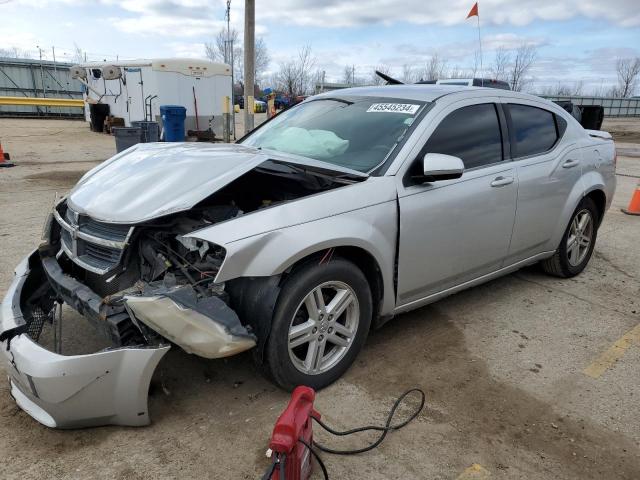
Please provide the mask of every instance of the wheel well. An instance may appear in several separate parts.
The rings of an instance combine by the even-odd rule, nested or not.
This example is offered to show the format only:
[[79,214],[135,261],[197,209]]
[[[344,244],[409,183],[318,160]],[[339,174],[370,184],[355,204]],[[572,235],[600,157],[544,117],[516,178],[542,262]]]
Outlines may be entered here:
[[372,326],[378,317],[383,297],[384,289],[382,274],[378,263],[372,255],[363,248],[352,246],[341,246],[326,249],[313,253],[299,260],[286,271],[290,272],[309,262],[316,262],[327,261],[338,256],[354,263],[363,273],[369,284],[372,296],[373,314]]
[[598,212],[598,225],[600,224],[604,216],[606,205],[606,197],[605,193],[601,190],[594,190],[585,195],[589,198],[593,200],[597,208]]

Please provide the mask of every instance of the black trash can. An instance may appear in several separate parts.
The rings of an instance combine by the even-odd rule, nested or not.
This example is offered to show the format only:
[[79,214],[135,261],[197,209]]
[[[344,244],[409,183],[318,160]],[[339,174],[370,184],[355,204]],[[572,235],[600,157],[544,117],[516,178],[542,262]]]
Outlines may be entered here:
[[115,138],[117,153],[119,153],[128,148],[139,143],[142,143],[142,135],[143,130],[139,127],[113,127],[113,131]]
[[103,132],[104,128],[104,124],[105,118],[109,115],[110,111],[108,104],[89,104],[90,114],[90,126],[92,131],[97,132]]
[[131,124],[132,127],[137,127],[142,128],[142,143],[156,142],[160,142],[160,128],[158,122],[150,121],[132,121]]

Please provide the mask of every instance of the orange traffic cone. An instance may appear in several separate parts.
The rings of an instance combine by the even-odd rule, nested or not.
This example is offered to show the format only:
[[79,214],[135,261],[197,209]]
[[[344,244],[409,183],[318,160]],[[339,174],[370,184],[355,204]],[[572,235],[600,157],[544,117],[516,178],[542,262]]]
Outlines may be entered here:
[[0,167],[11,167],[15,166],[15,164],[9,161],[11,156],[3,151],[1,143],[0,144]]
[[624,209],[625,208],[621,209],[623,213],[630,215],[635,215],[640,216],[640,183],[639,183],[630,201],[628,208]]

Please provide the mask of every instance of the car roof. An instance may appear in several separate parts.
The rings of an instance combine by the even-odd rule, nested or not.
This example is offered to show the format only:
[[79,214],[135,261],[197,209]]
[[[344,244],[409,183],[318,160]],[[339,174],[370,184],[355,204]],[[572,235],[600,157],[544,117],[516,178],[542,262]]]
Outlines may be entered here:
[[357,96],[380,97],[393,98],[431,102],[448,95],[469,94],[474,97],[484,94],[488,96],[502,96],[526,99],[534,99],[539,101],[543,100],[542,98],[510,90],[503,90],[494,88],[438,84],[440,85],[428,84],[404,84],[400,85],[389,85],[349,88],[331,91],[319,94],[309,98],[308,100],[326,97],[336,97]]

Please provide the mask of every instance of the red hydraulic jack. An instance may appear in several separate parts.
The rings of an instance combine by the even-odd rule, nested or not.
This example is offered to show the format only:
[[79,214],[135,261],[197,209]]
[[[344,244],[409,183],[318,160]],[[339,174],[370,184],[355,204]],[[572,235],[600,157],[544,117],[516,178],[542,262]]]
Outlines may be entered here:
[[320,414],[312,408],[315,397],[315,391],[309,387],[299,386],[294,391],[287,407],[275,424],[269,448],[268,455],[276,455],[275,470],[270,478],[274,480],[306,480],[310,478],[312,470],[311,455],[311,446],[313,442],[312,423],[312,416],[320,419]]
[[[425,404],[425,393],[416,387],[404,392],[395,402],[388,415],[384,426],[364,426],[345,431],[336,431],[322,422],[320,413],[314,409],[315,391],[307,386],[298,386],[293,392],[288,405],[275,424],[266,457],[272,458],[272,463],[270,467],[262,478],[264,480],[309,480],[312,472],[312,456],[315,458],[323,473],[325,480],[329,478],[327,470],[316,449],[330,454],[345,455],[364,453],[377,447],[384,439],[389,432],[400,429],[408,424],[420,414]],[[313,420],[332,435],[344,436],[367,431],[373,431],[380,432],[379,437],[372,443],[362,448],[351,450],[336,450],[314,442],[312,424]],[[420,397],[420,402],[414,413],[402,422],[392,425],[393,419],[398,408],[405,398],[413,393],[418,393]]]

